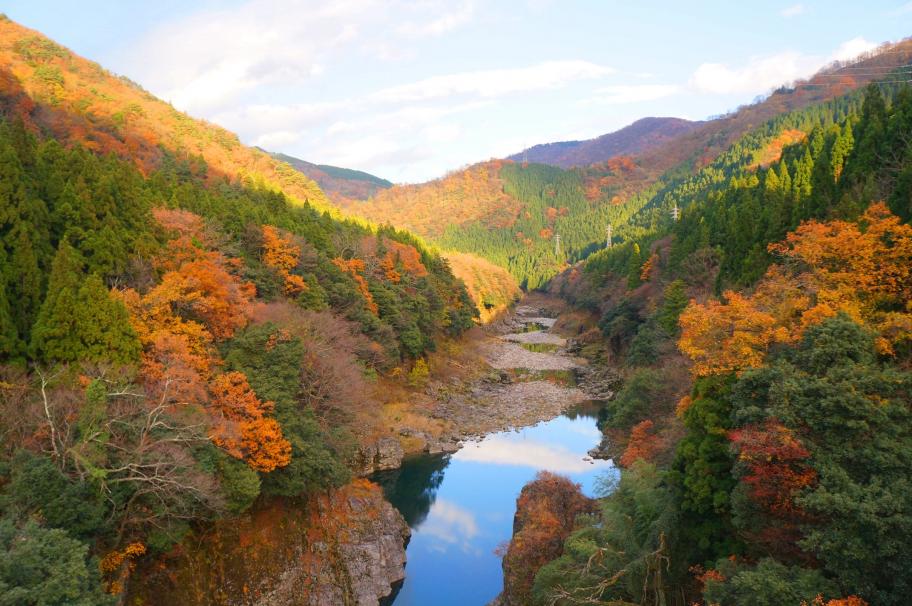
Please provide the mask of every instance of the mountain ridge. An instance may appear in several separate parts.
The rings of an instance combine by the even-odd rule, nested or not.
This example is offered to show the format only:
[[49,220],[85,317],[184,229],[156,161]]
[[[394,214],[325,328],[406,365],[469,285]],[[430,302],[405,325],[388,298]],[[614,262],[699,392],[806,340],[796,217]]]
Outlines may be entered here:
[[535,145],[515,154],[506,157],[510,160],[548,164],[566,168],[589,165],[599,162],[603,162],[617,156],[638,154],[662,144],[675,137],[698,127],[702,122],[673,117],[643,117],[619,129],[588,140],[561,141]]
[[[811,77],[774,90],[769,96],[711,120],[694,124],[686,131],[630,156],[615,156],[602,162],[566,170],[558,166],[518,162],[509,159],[481,162],[419,185],[399,185],[379,192],[367,201],[346,204],[342,207],[351,214],[406,227],[445,248],[472,252],[508,268],[523,285],[536,289],[562,268],[564,262],[582,259],[604,242],[606,225],[612,224],[616,230],[645,207],[672,182],[709,166],[742,137],[764,127],[776,116],[841,97],[912,62],[912,38],[885,44],[850,61],[832,63]],[[763,145],[768,147],[760,163],[774,161],[784,144],[804,135],[792,132],[777,140],[780,133],[767,133]],[[557,152],[566,153],[574,147],[558,143]]]
[[344,200],[360,200],[367,199],[380,190],[392,187],[394,183],[364,171],[323,164],[312,163],[283,153],[262,150],[274,158],[286,163],[309,178],[315,181],[328,196],[338,203]]
[[[95,62],[80,56],[36,31],[16,23],[5,17],[0,17],[0,114],[21,121],[33,131],[48,134],[68,146],[79,145],[97,153],[111,153],[136,165],[146,175],[175,162],[186,163],[187,169],[214,185],[224,182],[243,183],[285,194],[294,205],[308,205],[335,218],[343,218],[344,203],[380,190],[389,182],[359,171],[311,164],[294,166],[258,148],[243,145],[235,134],[215,124],[189,116],[156,97],[128,78],[110,72]],[[500,294],[485,293],[476,301],[480,310],[485,310],[482,298],[507,299],[510,288]],[[480,262],[473,265],[473,272],[464,276],[467,282],[476,281],[476,273],[492,266]],[[485,283],[505,285],[504,276],[496,275]],[[324,180],[325,191],[308,173]],[[363,217],[351,215],[345,219],[363,223]],[[465,261],[459,267],[469,267]]]

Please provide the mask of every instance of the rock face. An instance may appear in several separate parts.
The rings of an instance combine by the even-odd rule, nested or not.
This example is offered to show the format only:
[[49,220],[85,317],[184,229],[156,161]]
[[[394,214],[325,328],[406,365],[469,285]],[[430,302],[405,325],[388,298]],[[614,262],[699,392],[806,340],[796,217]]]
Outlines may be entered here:
[[405,548],[410,532],[402,516],[384,499],[380,488],[365,480],[357,480],[342,489],[301,502],[277,499],[243,516],[219,522],[207,532],[191,536],[166,556],[141,566],[134,575],[126,603],[134,606],[162,604],[248,606],[376,606],[404,578]]
[[499,606],[525,606],[531,602],[531,591],[535,575],[541,566],[563,554],[564,542],[575,528],[578,515],[595,512],[596,506],[595,501],[582,495],[579,484],[575,484],[566,477],[544,471],[538,473],[535,480],[524,486],[517,501],[513,525],[513,536],[503,559],[504,583],[503,593],[491,604]]
[[375,472],[393,469],[400,467],[404,454],[400,441],[393,437],[384,437],[361,449],[359,456],[359,460],[356,471],[360,475],[368,475]]

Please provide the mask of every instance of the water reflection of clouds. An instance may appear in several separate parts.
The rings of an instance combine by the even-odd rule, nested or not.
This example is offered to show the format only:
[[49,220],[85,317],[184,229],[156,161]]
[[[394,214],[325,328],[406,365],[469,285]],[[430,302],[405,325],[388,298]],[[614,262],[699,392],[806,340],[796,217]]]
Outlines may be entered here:
[[419,533],[438,539],[443,543],[429,544],[428,548],[433,551],[445,552],[449,545],[457,545],[467,552],[476,550],[471,543],[472,539],[478,534],[479,530],[475,516],[469,511],[446,499],[438,498],[431,507],[428,516],[420,528]]
[[602,434],[598,427],[578,424],[567,424],[566,431],[588,438],[592,439],[597,443],[601,438]]
[[562,446],[554,445],[534,440],[510,438],[498,433],[479,442],[466,444],[463,448],[453,455],[453,460],[492,464],[519,466],[572,474],[582,473],[611,465],[604,461],[584,461],[580,455]]

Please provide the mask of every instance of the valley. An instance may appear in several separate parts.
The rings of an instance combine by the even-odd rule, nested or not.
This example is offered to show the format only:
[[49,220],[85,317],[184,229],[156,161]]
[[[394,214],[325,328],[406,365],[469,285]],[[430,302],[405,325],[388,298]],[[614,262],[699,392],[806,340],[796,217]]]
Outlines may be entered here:
[[[713,61],[700,44],[679,50],[697,64],[688,81],[662,85],[652,74],[586,61],[547,61],[524,68],[482,69],[445,48],[447,57],[390,51],[387,41],[433,49],[465,24],[485,22],[474,8],[418,26],[415,15],[446,9],[431,3],[305,8],[280,1],[283,24],[262,37],[251,33],[266,4],[186,8],[195,35],[135,22],[146,34],[139,71],[173,61],[151,84],[160,96],[0,14],[0,603],[12,606],[422,606],[903,606],[912,587],[904,558],[912,537],[912,38],[875,45],[858,36],[829,55],[774,54],[742,71]],[[379,168],[406,175],[516,123],[534,132],[564,132],[551,143],[496,142],[512,156],[477,161],[420,183],[392,183]],[[603,135],[571,135],[587,121],[609,124],[632,104],[657,110]],[[708,114],[699,103],[726,98],[746,101],[731,111],[698,119],[653,116]],[[396,83],[416,65],[463,70]],[[399,16],[378,38],[353,22]],[[150,18],[187,25],[181,14],[136,7]],[[580,17],[578,6],[541,6],[542,15]],[[775,83],[747,103],[755,78]],[[800,4],[773,17],[810,19]],[[320,19],[335,37],[310,41]],[[509,21],[520,30],[536,17],[530,12]],[[598,31],[598,48],[618,42]],[[548,116],[528,113],[544,102]],[[347,61],[330,61],[345,46]]]
[[[610,461],[594,459],[586,452],[601,441],[597,421],[604,400],[592,400],[591,389],[606,397],[607,385],[586,380],[586,360],[567,354],[567,338],[554,331],[571,312],[561,300],[535,293],[521,300],[513,311],[462,341],[460,354],[431,359],[432,374],[423,392],[413,393],[408,405],[396,405],[391,437],[382,438],[364,471],[371,482],[359,480],[332,495],[309,500],[281,498],[261,501],[241,517],[227,519],[186,540],[172,552],[139,568],[126,602],[140,604],[158,601],[185,604],[369,604],[376,600],[395,605],[488,603],[504,588],[496,548],[510,539],[515,495],[539,470],[552,469],[568,474],[593,497],[604,473],[617,473]],[[515,344],[549,341],[558,345],[555,351],[533,352]],[[468,373],[434,372],[437,360],[442,365],[464,364]]]

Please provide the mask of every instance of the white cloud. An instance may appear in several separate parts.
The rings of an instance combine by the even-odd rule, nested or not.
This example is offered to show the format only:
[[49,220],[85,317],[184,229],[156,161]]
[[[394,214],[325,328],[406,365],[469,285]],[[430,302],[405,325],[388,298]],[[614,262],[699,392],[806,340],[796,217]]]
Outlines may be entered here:
[[595,90],[593,96],[579,102],[584,105],[595,104],[620,104],[650,101],[670,96],[681,91],[680,87],[676,85],[619,85],[603,87]]
[[805,13],[807,10],[804,5],[799,3],[788,7],[780,11],[780,15],[783,17],[788,18],[794,17]]
[[327,129],[327,133],[331,135],[354,132],[358,127],[354,122],[346,120],[340,120],[332,123]]
[[719,63],[705,63],[700,65],[690,79],[689,86],[699,92],[717,94],[759,94],[797,79],[808,77],[832,61],[849,59],[878,46],[861,37],[857,37],[843,43],[829,56],[803,54],[792,51],[788,51],[769,56],[752,58],[746,65],[735,67]]
[[863,53],[877,48],[878,44],[866,40],[862,37],[857,37],[843,43],[831,56],[831,60],[838,60],[842,61],[852,59]]
[[473,2],[465,2],[455,10],[444,14],[439,17],[428,22],[418,23],[409,21],[399,26],[398,30],[402,33],[411,36],[419,37],[428,36],[438,36],[448,32],[468,23],[474,15],[475,7]]
[[[232,6],[214,2],[199,3],[205,8],[151,29],[111,65],[178,107],[237,132],[242,141],[313,160],[361,168],[404,180],[426,179],[453,166],[486,157],[503,155],[537,142],[570,137],[575,130],[588,137],[605,130],[605,120],[628,120],[638,104],[692,91],[712,93],[762,93],[783,82],[809,74],[828,61],[854,55],[874,45],[861,38],[846,41],[830,58],[789,53],[757,58],[742,65],[707,63],[698,68],[688,84],[666,84],[637,65],[624,74],[583,55],[574,60],[527,52],[527,64],[493,64],[489,56],[480,70],[459,65],[460,51],[468,61],[479,59],[455,43],[467,36],[446,37],[470,25],[482,31],[495,20],[495,9],[473,0],[240,0]],[[454,62],[427,61],[452,41]],[[564,88],[563,107],[577,110],[567,117],[550,102]],[[520,116],[523,126],[511,130],[503,125]],[[555,3],[551,0],[528,0],[531,7]],[[445,63],[448,71],[432,71]],[[611,107],[611,118],[600,106]]]
[[289,131],[276,131],[264,134],[257,137],[253,140],[253,145],[269,150],[281,149],[300,140],[300,133]]
[[454,124],[440,123],[442,124],[432,124],[422,130],[423,135],[427,141],[435,143],[444,143],[453,141],[458,139],[462,131],[460,127]]
[[299,131],[324,125],[334,117],[348,115],[354,105],[350,100],[331,103],[318,103],[262,104],[242,105],[236,108],[218,113],[213,116],[213,121],[239,133],[243,137],[249,137],[255,134],[262,135],[278,131]]
[[[118,67],[144,83],[150,90],[184,110],[203,114],[229,106],[244,94],[270,85],[299,86],[332,69],[332,60],[346,53],[394,58],[408,55],[408,39],[443,34],[470,22],[475,6],[469,2],[445,13],[448,4],[440,0],[416,4],[401,0],[388,1],[374,0],[249,0],[239,6],[199,11],[187,17],[150,30],[137,44],[124,52]],[[408,22],[397,26],[407,16]]]
[[895,16],[906,14],[912,12],[912,2],[908,2],[890,13]]
[[586,61],[572,60],[570,61],[550,61],[527,67],[507,69],[497,69],[466,72],[431,77],[416,82],[387,88],[374,93],[371,98],[377,101],[394,102],[418,101],[460,95],[473,95],[486,98],[497,97],[515,93],[559,88],[575,81],[597,79],[613,73],[614,69]]
[[697,68],[690,80],[690,85],[699,92],[719,94],[746,93],[760,93],[813,72],[821,65],[820,61],[796,52],[784,52],[775,55],[753,59],[745,66],[734,68],[718,63],[704,63]]

